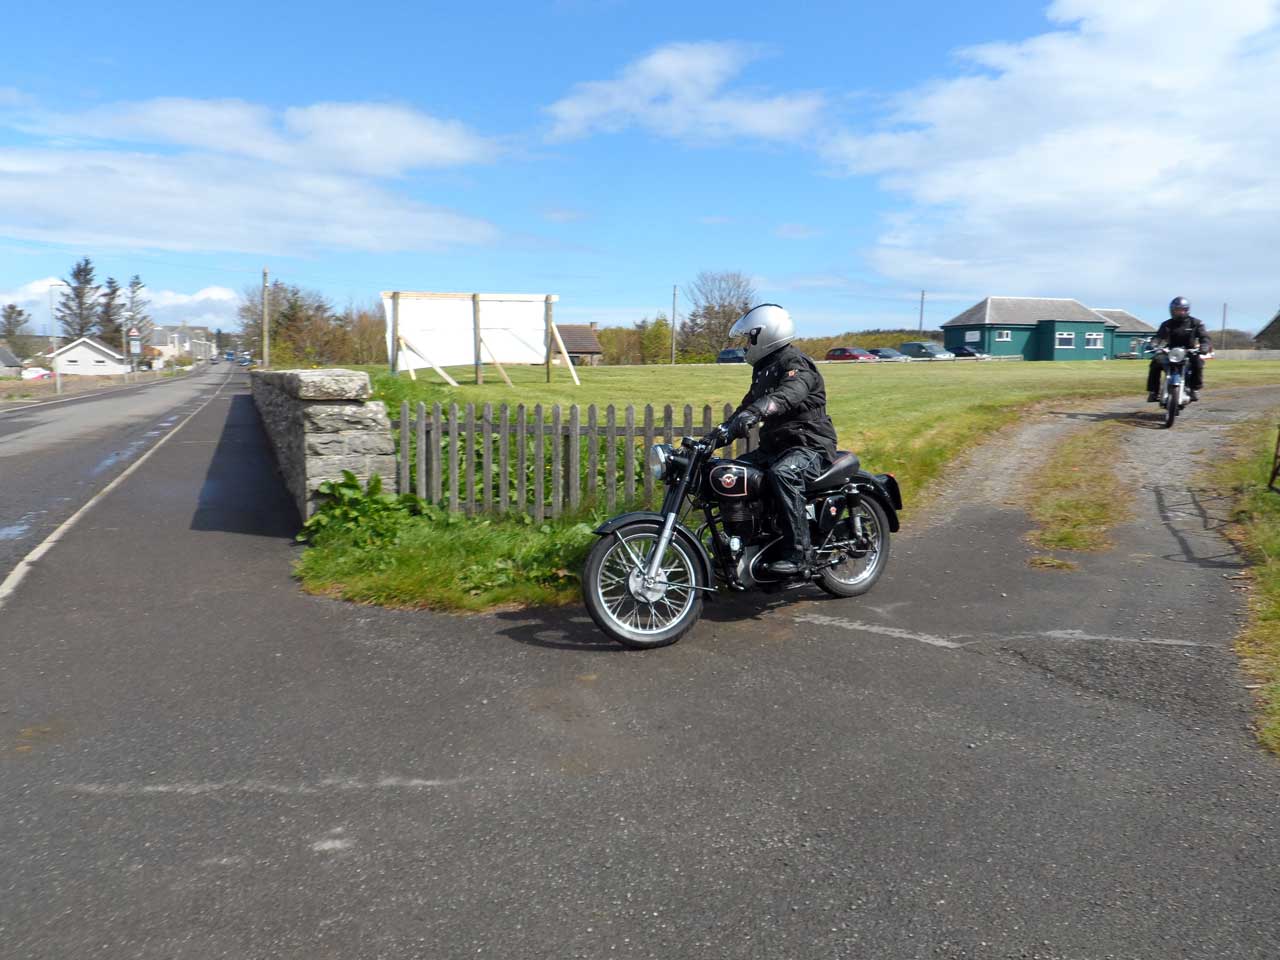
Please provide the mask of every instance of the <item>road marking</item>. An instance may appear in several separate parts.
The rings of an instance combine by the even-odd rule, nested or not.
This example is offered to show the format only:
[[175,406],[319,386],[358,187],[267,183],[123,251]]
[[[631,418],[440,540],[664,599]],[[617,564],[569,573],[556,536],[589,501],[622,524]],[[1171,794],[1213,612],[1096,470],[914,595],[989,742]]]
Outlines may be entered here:
[[468,778],[384,777],[369,781],[357,778],[330,778],[314,784],[287,784],[256,780],[203,782],[115,783],[75,783],[64,788],[76,793],[109,796],[138,796],[161,795],[197,796],[219,792],[238,793],[260,793],[280,795],[310,795],[325,792],[339,792],[402,789],[415,790],[434,787],[446,787],[468,782]]
[[1127,644],[1178,647],[1218,647],[1218,644],[1163,638],[1138,638],[1110,635],[1089,634],[1079,630],[1057,630],[1029,633],[991,635],[983,637],[964,635],[948,638],[905,630],[900,628],[815,614],[802,614],[794,617],[794,621],[834,627],[855,632],[864,632],[923,643],[948,649],[960,649],[978,644],[1005,641],[1048,639],[1064,641],[1098,641]]
[[0,583],[0,610],[4,606],[33,566],[96,504],[122,483],[217,396],[230,380],[229,375],[204,402],[160,439],[110,483],[96,494],[22,559]]
[[841,628],[846,630],[873,633],[900,639],[904,639],[949,649],[957,649],[965,645],[956,641],[932,635],[913,632],[899,628],[838,618],[817,614],[803,614],[793,617],[796,621]]

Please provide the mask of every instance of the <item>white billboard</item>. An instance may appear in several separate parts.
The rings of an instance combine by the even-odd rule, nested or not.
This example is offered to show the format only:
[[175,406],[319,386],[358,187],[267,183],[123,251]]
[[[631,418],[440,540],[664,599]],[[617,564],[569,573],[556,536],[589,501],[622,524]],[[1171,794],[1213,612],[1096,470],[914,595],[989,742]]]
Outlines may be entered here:
[[448,293],[394,291],[381,294],[387,323],[388,354],[396,371],[433,368],[451,382],[443,367],[486,363],[541,364],[548,361],[548,338],[553,352],[561,342],[552,319],[552,305],[559,297],[552,295]]

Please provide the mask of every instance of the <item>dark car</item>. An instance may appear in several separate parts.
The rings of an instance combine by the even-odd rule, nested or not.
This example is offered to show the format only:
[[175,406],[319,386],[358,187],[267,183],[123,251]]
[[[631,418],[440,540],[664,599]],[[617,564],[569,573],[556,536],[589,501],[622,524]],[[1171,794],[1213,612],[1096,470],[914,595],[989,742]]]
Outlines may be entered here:
[[967,346],[959,346],[952,350],[956,358],[962,358],[985,359],[991,355],[974,350]]
[[716,359],[716,363],[746,363],[746,352],[745,348],[736,347],[734,348],[727,348],[720,351]]
[[900,342],[898,350],[914,359],[923,360],[954,360],[956,355],[932,341]]
[[879,358],[872,353],[857,347],[834,347],[827,352],[825,356],[826,361],[849,362],[879,362]]
[[882,361],[891,362],[908,362],[911,358],[892,348],[872,348],[868,351]]

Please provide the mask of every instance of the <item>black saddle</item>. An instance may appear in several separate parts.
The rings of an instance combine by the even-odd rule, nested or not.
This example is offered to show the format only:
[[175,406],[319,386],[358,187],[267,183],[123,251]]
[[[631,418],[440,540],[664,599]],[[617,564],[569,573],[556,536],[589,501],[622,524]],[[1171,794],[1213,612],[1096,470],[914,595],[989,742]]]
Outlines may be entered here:
[[806,493],[813,493],[839,487],[851,480],[860,471],[860,460],[856,454],[845,451],[837,451],[835,459],[829,468],[806,486]]

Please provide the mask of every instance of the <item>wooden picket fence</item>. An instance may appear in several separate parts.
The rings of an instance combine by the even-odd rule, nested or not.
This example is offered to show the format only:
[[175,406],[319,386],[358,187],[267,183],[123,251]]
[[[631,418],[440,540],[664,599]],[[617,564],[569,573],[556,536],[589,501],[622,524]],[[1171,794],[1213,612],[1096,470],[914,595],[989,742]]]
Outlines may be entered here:
[[[704,405],[697,419],[692,405],[685,404],[679,420],[671,404],[657,414],[653,406],[598,409],[595,405],[579,407],[508,405],[447,405],[418,403],[414,409],[406,400],[392,424],[397,440],[397,488],[451,510],[471,515],[482,513],[524,513],[539,522],[601,503],[612,511],[619,504],[653,501],[656,481],[645,467],[646,450],[656,442],[678,443],[682,436],[703,436],[733,412],[727,403],[718,419],[710,405]],[[736,442],[737,455],[754,448],[755,433]]]

